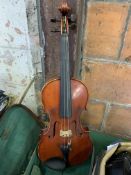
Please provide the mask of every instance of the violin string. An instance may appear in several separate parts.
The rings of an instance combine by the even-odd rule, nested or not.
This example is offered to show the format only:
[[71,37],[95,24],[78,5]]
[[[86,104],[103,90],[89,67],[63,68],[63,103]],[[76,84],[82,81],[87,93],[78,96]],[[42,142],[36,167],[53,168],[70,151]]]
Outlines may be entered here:
[[[65,76],[64,78],[64,87],[65,87],[65,89],[64,89],[64,132],[66,129],[65,129],[65,125],[67,124],[65,123],[65,118],[66,117],[65,114],[66,114],[66,108],[65,105],[66,105],[66,95],[65,95],[65,92],[66,92],[66,87],[65,87],[66,86],[66,82],[65,81],[66,81],[66,76],[65,75],[67,74],[65,74],[66,67],[65,67],[66,65],[64,64],[64,76]],[[64,137],[64,146],[66,145],[66,138]],[[64,38],[64,46],[65,46],[64,51],[66,48],[65,38]],[[65,36],[64,36],[65,37]],[[65,61],[65,60],[64,60]]]
[[[61,16],[61,81],[60,79],[61,83],[61,96],[62,96],[61,100],[64,100],[59,102],[63,103],[61,105],[62,109],[61,107],[61,113],[62,117],[61,115],[62,119],[63,119],[61,123],[61,131],[63,131],[65,127],[65,120],[63,118],[64,118],[65,110],[65,82],[64,78],[65,80],[65,76],[64,74],[65,70],[64,57],[63,59],[65,52],[64,54],[65,48],[65,44],[63,38],[63,19]],[[64,138],[64,143],[63,143],[65,146],[65,140]]]
[[[70,97],[71,103],[70,102],[71,107],[70,105],[71,111],[71,116],[69,117],[72,117],[72,97],[71,88],[71,84],[70,71],[70,59],[69,60],[69,75],[70,87],[69,86],[70,90],[69,88],[70,93]],[[69,23],[68,22],[70,21],[67,21],[67,25],[68,35],[69,37]],[[68,126],[70,129],[70,120],[69,122],[69,126]],[[68,40],[68,47],[69,47],[69,39]],[[69,48],[68,49],[69,54],[68,52],[69,55],[70,55],[69,49]],[[69,143],[70,141],[70,136],[69,138]],[[69,58],[71,57],[69,56]]]
[[[69,97],[70,93],[70,89],[69,88],[70,83],[69,80],[70,82],[69,77],[69,49],[68,36],[68,32],[67,27],[68,29],[68,23],[67,16],[65,16],[65,22],[66,26],[65,24],[66,30],[66,39],[65,37],[66,43],[66,54],[67,52],[66,57],[66,106],[67,114],[70,115],[70,108],[69,110],[70,107],[69,105],[70,101],[69,103],[70,98]],[[69,117],[71,116],[67,116],[67,121],[66,119],[67,126],[66,130],[69,131]],[[68,132],[67,141],[67,145],[69,142],[69,134]]]
[[[66,113],[65,111],[66,115],[68,114],[68,90],[67,86],[68,88],[67,84],[68,86],[67,75],[67,65],[68,57],[67,44],[67,38],[66,37],[67,37],[65,34],[64,38],[65,37],[65,50],[66,54],[66,58],[65,62],[66,60],[65,69],[65,78],[66,76],[65,80],[66,92],[65,90],[66,94]],[[65,23],[64,28],[65,26],[65,29],[64,29],[67,34],[66,28],[66,25],[67,25],[66,22],[66,15],[64,18]],[[66,121],[68,120],[66,120],[68,116],[66,116],[65,117],[65,130],[67,130],[66,126],[67,128],[66,124],[67,126],[67,123]],[[67,138],[65,137],[66,142],[67,140]]]
[[[65,97],[66,89],[65,88],[66,88],[66,76],[65,75],[66,75],[66,67],[65,68],[66,64],[64,63],[64,106],[63,107],[64,107],[64,132],[66,129],[65,129],[66,126],[65,125],[67,124],[65,123],[66,121],[65,121],[65,118],[66,117],[65,114],[66,114],[66,111],[65,110],[66,110],[65,104],[66,105],[66,96]],[[66,43],[65,43],[65,36],[64,36],[64,51],[66,51]],[[64,148],[66,144],[66,138],[64,137]],[[65,27],[65,22],[64,19],[63,19],[63,23],[62,24],[64,23],[64,27],[63,28]],[[64,60],[65,61],[65,59]],[[63,17],[62,17],[63,18]],[[65,29],[64,29],[65,30]],[[64,53],[65,54],[65,53]],[[65,56],[65,55],[64,55]]]
[[[68,82],[69,84],[67,74],[68,69],[67,71],[68,65],[68,45],[67,41],[68,43],[67,38],[67,30],[66,33],[66,39],[65,37],[66,41],[66,51],[67,55],[65,56],[67,56],[66,61],[67,61],[66,68],[66,82],[67,80],[66,85],[66,94],[67,92],[66,97],[66,101],[67,115],[68,113],[68,109],[69,111],[68,106]],[[68,118],[67,120],[67,128],[66,128],[68,132]],[[65,26],[66,28],[67,24],[66,18],[65,16],[65,20],[66,26]],[[68,142],[68,136],[67,138],[67,144]],[[67,117],[69,117],[68,115]]]
[[[69,50],[68,45],[68,41],[67,26],[67,18],[65,15],[65,22],[66,26],[65,24],[66,30],[66,34],[65,38],[66,44],[66,50],[65,48],[66,52],[66,82],[67,80],[66,85],[66,105],[67,115],[69,112],[69,104],[67,103],[69,103],[68,99],[69,100],[68,96],[70,95],[68,95],[69,91],[68,92],[69,88],[68,90],[69,83],[68,80],[69,82],[68,75],[68,71],[67,73],[68,69],[68,65],[69,67],[68,62],[69,57],[68,52],[68,48]],[[68,132],[69,128],[69,121],[68,123],[69,119],[69,116],[66,117],[68,117],[67,122],[67,128],[66,128]],[[67,138],[67,145],[68,143],[68,136]]]
[[[68,73],[68,77],[69,75],[70,71],[69,66],[69,42],[68,38],[69,34],[68,26],[68,22],[67,15],[65,21],[66,19],[66,27],[67,37],[66,35],[67,42],[66,53],[68,54],[67,57],[67,64],[68,62],[67,67],[66,73],[67,71]],[[70,94],[70,77],[67,78],[67,89],[68,97],[67,104],[68,102],[67,106],[68,104],[68,110],[69,114],[70,114],[69,110],[70,111],[69,107],[70,109],[70,104],[69,106],[70,101],[68,101],[72,99],[69,98]],[[67,130],[69,131],[70,126],[69,125],[69,117],[71,116],[68,116],[67,123]],[[69,142],[69,137],[70,137],[68,133],[67,142],[68,144]]]
[[[62,49],[63,49],[62,44],[63,46],[62,39],[62,20],[61,18],[61,59],[62,59],[63,50]],[[60,79],[61,83],[62,86],[60,87],[63,88],[63,82],[62,79],[63,81],[62,77],[63,75],[62,74],[63,64],[63,60],[61,60],[61,80]],[[61,121],[61,132],[63,129],[63,123]],[[60,95],[63,96],[63,94]],[[61,88],[61,90],[62,90],[62,89]],[[61,97],[61,99],[62,99],[62,98]],[[61,100],[60,101],[61,103]],[[62,117],[62,116],[61,115],[61,117]]]

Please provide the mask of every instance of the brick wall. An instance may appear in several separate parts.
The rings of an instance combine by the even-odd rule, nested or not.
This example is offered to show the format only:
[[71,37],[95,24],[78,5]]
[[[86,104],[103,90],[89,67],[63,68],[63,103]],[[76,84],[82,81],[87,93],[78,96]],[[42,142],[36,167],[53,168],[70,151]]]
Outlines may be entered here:
[[82,117],[82,122],[90,127],[90,128],[113,134],[118,135],[130,137],[131,135],[131,3],[124,0],[125,1],[113,2],[115,1],[106,2],[96,1],[98,2],[92,1],[88,2],[87,6],[84,31],[83,52],[82,69],[82,74],[81,72],[82,79],[88,87],[90,97],[89,100],[88,107],[87,105],[88,110],[83,112]]

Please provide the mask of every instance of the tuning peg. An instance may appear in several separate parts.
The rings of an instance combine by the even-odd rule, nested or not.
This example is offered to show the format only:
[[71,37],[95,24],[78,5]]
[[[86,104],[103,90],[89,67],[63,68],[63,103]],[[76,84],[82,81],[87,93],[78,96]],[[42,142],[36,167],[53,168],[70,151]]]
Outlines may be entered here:
[[52,18],[51,17],[50,22],[57,23],[55,22],[60,22],[61,20],[55,17],[56,18]]

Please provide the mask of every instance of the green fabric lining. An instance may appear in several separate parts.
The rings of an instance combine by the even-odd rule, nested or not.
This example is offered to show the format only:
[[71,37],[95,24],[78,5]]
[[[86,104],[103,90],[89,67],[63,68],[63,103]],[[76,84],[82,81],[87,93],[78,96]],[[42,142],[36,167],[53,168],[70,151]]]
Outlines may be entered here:
[[[91,131],[90,134],[90,136],[92,140],[95,150],[95,156],[99,154],[102,150],[106,148],[106,146],[112,143],[117,141],[121,141],[121,139],[106,134],[95,132],[96,131]],[[56,175],[88,175],[89,173],[91,160],[91,156],[90,159],[89,159],[82,164],[77,166],[71,167],[65,169],[64,172],[60,172],[60,170],[57,174],[57,171],[50,170],[49,168],[45,167],[45,169],[43,175],[53,175],[51,174]]]
[[19,175],[23,173],[24,171],[37,143],[39,134],[40,132],[40,127],[38,123],[36,122],[34,118],[32,118],[33,113],[30,112],[25,108],[21,105],[17,105],[8,109],[3,115],[0,121],[0,171],[0,175]]
[[[57,171],[47,168],[49,167],[44,167],[43,174],[41,172],[39,165],[39,160],[37,154],[37,145],[39,137],[40,130],[41,128],[40,126],[32,116],[33,114],[24,107],[25,106],[20,105],[16,105],[8,109],[4,114],[0,120],[0,171],[0,175],[55,175],[89,175],[90,164],[91,162],[91,158],[86,161],[82,164],[81,165],[67,168],[62,172],[63,171]],[[97,155],[108,145],[114,142],[118,141],[122,141],[121,139],[104,134],[93,131],[92,130],[89,134],[92,139],[95,149],[95,155]]]

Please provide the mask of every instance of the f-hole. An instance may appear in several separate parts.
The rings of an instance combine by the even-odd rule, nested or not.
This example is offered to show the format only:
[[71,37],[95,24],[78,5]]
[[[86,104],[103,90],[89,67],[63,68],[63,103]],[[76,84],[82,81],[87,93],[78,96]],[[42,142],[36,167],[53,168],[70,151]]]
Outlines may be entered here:
[[58,129],[59,125],[59,122],[56,121],[54,124],[53,131],[53,137],[57,136],[56,135],[57,132],[58,134],[59,127]]

